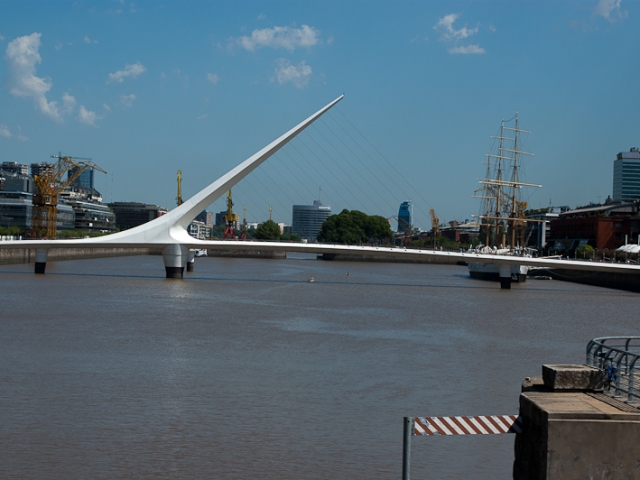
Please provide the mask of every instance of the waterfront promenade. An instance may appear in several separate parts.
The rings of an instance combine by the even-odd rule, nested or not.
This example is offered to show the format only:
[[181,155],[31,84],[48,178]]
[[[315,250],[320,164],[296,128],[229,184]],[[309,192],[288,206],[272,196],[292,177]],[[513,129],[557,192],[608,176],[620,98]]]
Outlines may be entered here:
[[[262,260],[200,257],[195,273],[184,274],[188,282],[166,280],[155,256],[139,256],[49,263],[46,276],[33,275],[31,265],[0,265],[3,311],[0,324],[1,393],[0,478],[37,478],[43,471],[52,479],[145,477],[328,479],[332,478],[400,478],[403,416],[410,415],[475,415],[517,412],[521,379],[539,370],[541,362],[568,363],[583,362],[585,344],[595,336],[633,332],[640,299],[637,294],[553,281],[531,281],[506,293],[491,283],[470,279],[465,267],[445,265],[380,264],[318,261],[313,259]],[[510,478],[514,441],[510,435],[413,441],[412,478],[503,478]]]

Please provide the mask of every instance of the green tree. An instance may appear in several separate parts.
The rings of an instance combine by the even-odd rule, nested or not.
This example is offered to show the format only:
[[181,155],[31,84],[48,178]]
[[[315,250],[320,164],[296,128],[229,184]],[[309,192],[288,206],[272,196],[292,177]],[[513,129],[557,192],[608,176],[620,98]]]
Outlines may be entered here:
[[586,244],[581,246],[576,250],[576,258],[579,259],[589,259],[593,258],[594,254],[594,248],[590,245]]
[[280,227],[276,223],[271,220],[267,220],[259,225],[256,230],[255,238],[259,240],[272,241],[278,240],[280,236]]
[[345,209],[337,215],[333,215],[327,218],[323,224],[317,238],[320,242],[355,244],[360,244],[369,240],[376,241],[391,238],[393,234],[387,220],[380,216],[370,216],[356,210],[350,211]]
[[279,238],[280,241],[291,242],[300,242],[301,238],[297,235],[293,234],[281,234]]

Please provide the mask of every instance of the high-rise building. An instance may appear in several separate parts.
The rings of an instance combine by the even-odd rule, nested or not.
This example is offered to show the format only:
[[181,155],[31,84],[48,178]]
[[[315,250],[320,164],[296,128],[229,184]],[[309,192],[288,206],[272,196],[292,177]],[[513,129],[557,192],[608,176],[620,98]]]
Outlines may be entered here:
[[4,161],[0,167],[0,172],[4,174],[11,174],[27,176],[29,175],[29,166],[25,164],[19,164],[16,162],[8,162]]
[[30,165],[31,173],[32,176],[38,176],[53,166],[53,164],[45,162],[41,162],[43,163],[33,163]]
[[331,214],[331,207],[323,205],[320,200],[314,200],[313,205],[294,205],[293,208],[291,230],[293,234],[298,235],[301,239],[305,239],[308,241],[315,242],[318,234],[324,222]]
[[[94,168],[87,168],[71,183],[74,185],[78,185],[84,187],[90,188],[94,188]],[[68,172],[68,178],[69,178],[76,174],[80,167],[72,167]]]
[[399,210],[398,217],[398,225],[397,232],[404,232],[412,228],[413,222],[413,207],[411,199],[401,203]]
[[640,199],[640,151],[636,146],[628,152],[621,152],[617,154],[617,158],[614,162],[613,189],[613,201],[632,201]]
[[5,227],[17,227],[27,229],[31,227],[32,213],[32,202],[34,187],[33,180],[27,176],[17,174],[13,174],[5,177],[0,177],[0,226]]
[[115,216],[116,225],[118,229],[123,230],[129,229],[141,225],[167,213],[167,209],[163,207],[154,205],[135,202],[114,202],[107,205],[114,212]]

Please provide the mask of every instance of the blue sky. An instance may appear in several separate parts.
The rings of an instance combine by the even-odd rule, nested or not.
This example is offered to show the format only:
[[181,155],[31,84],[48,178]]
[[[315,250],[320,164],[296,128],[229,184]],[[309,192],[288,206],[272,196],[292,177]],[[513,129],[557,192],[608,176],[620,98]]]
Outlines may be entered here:
[[[604,200],[611,193],[613,162],[617,153],[639,145],[640,3],[626,0],[542,1],[294,1],[244,2],[0,1],[0,161],[41,162],[58,153],[91,158],[109,174],[96,174],[96,185],[107,201],[137,201],[175,206],[177,169],[183,172],[183,197],[190,196],[343,92],[346,98],[302,143],[283,152],[233,190],[239,213],[246,203],[248,221],[265,221],[272,204],[274,221],[291,222],[291,203],[309,204],[318,195],[336,211],[355,208],[389,217],[396,214],[400,202],[411,197],[416,207],[416,225],[429,228],[428,210],[433,207],[442,220],[464,219],[478,213],[480,203],[471,197],[485,171],[483,161],[502,119],[510,119],[518,110],[521,126],[531,132],[523,148],[535,154],[526,164],[527,181],[544,185],[529,196],[530,206],[564,205],[575,206]],[[337,133],[328,146],[319,145],[331,132]],[[224,202],[219,201],[210,209],[221,210]]]

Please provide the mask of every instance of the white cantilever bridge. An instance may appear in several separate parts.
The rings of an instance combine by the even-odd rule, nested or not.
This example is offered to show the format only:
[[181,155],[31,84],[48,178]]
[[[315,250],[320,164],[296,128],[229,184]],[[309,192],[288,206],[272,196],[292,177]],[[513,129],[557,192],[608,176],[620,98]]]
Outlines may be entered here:
[[[187,227],[196,216],[330,109],[344,97],[340,96],[231,170],[169,213],[137,227],[121,232],[96,238],[69,240],[33,240],[0,242],[0,249],[21,249],[30,248],[36,250],[35,273],[44,273],[49,249],[117,247],[121,248],[162,247],[167,278],[182,278],[187,262],[193,258],[190,249],[203,249],[236,250],[239,246],[237,242],[221,241],[206,241],[195,239],[188,234]],[[242,242],[242,250],[265,250],[322,254],[344,254],[369,256],[382,255],[392,260],[422,257],[436,260],[445,258],[474,263],[489,263],[498,264],[502,288],[510,288],[511,266],[522,264],[533,266],[576,270],[640,274],[640,266],[634,265],[574,261],[568,262],[552,259],[451,252],[442,252],[430,250],[413,250],[393,248],[339,245],[263,242]]]

